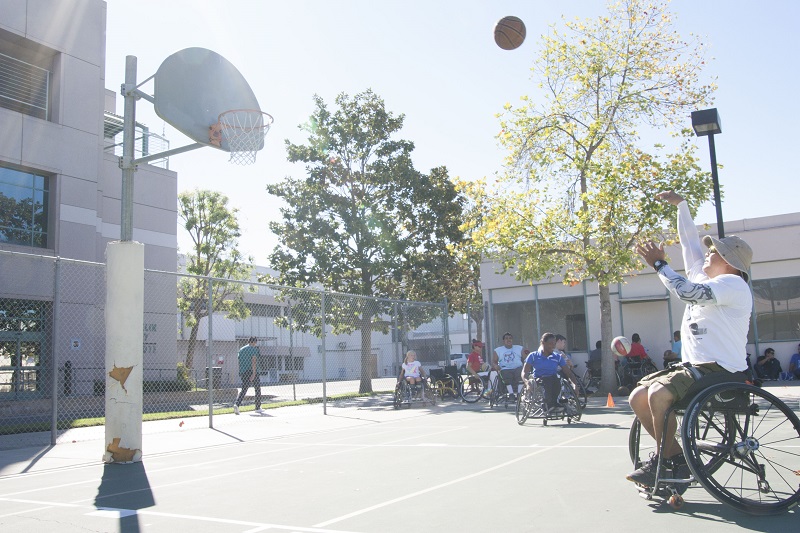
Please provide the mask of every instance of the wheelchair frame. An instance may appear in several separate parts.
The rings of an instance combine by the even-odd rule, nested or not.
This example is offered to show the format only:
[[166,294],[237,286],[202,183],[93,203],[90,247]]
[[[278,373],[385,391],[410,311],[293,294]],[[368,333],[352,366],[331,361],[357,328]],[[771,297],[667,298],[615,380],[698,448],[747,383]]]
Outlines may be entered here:
[[566,420],[569,425],[573,420],[579,421],[582,415],[583,408],[581,402],[574,389],[571,381],[565,376],[559,373],[559,381],[560,387],[559,398],[567,401],[559,401],[559,405],[564,405],[554,412],[549,412],[544,400],[545,388],[540,379],[534,378],[533,390],[526,388],[523,393],[518,396],[516,406],[516,418],[519,425],[523,425],[529,419],[541,419],[545,427],[549,420]]
[[414,402],[419,402],[423,404],[428,403],[434,407],[436,404],[436,395],[434,389],[432,389],[429,382],[429,378],[422,378],[421,384],[418,397],[411,385],[404,378],[399,382],[395,388],[393,400],[393,408],[398,409],[404,406],[410,408]]
[[[679,435],[690,476],[686,478],[669,477],[663,456],[659,458],[653,487],[638,486],[641,496],[649,500],[656,496],[665,499],[671,507],[679,509],[684,502],[682,494],[688,487],[699,484],[717,500],[742,512],[755,515],[768,515],[782,513],[797,505],[800,499],[800,419],[785,403],[770,393],[752,385],[730,380],[730,376],[715,376],[716,372],[704,376],[695,383],[697,392],[688,395],[666,411],[664,421],[665,427],[672,415],[683,417],[678,425]],[[629,453],[635,469],[642,465],[641,423],[636,417],[629,432]],[[666,444],[666,433],[659,448],[663,450]]]
[[438,395],[440,400],[444,400],[448,397],[452,397],[452,399],[459,399],[461,396],[461,378],[455,366],[450,366],[443,369],[439,368],[430,369],[428,373],[430,374],[431,387],[436,395]]

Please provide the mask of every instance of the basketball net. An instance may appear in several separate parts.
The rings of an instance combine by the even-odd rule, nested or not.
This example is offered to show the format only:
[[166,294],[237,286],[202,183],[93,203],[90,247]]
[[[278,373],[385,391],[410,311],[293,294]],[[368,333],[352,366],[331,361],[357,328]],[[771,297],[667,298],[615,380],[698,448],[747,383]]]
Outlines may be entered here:
[[219,147],[224,139],[230,151],[230,161],[236,164],[247,165],[255,162],[257,152],[263,148],[263,141],[273,122],[272,116],[257,109],[240,109],[227,111],[219,115],[218,122],[209,128],[209,143]]

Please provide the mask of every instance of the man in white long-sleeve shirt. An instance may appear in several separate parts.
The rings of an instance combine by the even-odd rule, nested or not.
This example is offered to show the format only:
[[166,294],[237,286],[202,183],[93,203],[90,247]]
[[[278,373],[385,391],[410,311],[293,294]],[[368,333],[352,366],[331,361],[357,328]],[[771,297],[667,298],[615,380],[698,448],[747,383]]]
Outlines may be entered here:
[[[687,202],[673,191],[658,193],[657,198],[678,207],[678,229],[686,273],[684,278],[667,265],[663,244],[648,242],[639,246],[637,250],[645,262],[656,270],[662,283],[674,294],[687,304],[681,325],[682,361],[691,363],[696,371],[681,366],[653,374],[641,380],[630,396],[630,405],[646,430],[656,440],[656,453],[641,467],[627,476],[628,480],[650,486],[654,483],[658,454],[663,454],[669,467],[676,468],[685,463],[680,447],[674,437],[676,426],[673,414],[668,425],[664,428],[664,415],[671,405],[682,398],[696,378],[697,373],[722,372],[736,373],[734,380],[746,369],[746,346],[753,300],[747,281],[752,255],[752,249],[739,237],[731,236],[720,239],[705,235],[702,242],[708,250],[704,253],[696,226],[693,221]],[[661,438],[666,433],[665,450],[660,450]]]

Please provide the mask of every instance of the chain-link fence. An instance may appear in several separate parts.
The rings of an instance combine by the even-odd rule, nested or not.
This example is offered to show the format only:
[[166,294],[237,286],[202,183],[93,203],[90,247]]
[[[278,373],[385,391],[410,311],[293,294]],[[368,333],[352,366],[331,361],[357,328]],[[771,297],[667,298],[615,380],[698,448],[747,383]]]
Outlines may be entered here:
[[[143,408],[145,421],[201,416],[231,413],[242,385],[238,352],[254,336],[258,348],[257,371],[263,404],[294,401],[337,405],[362,393],[392,391],[405,352],[413,348],[425,367],[442,365],[447,356],[447,304],[398,301],[263,284],[206,278],[176,273],[145,270],[143,345]],[[0,448],[41,445],[76,439],[75,427],[95,427],[83,434],[102,438],[106,381],[105,358],[105,265],[58,258],[0,251]],[[255,409],[254,390],[250,387],[241,399],[241,411]]]

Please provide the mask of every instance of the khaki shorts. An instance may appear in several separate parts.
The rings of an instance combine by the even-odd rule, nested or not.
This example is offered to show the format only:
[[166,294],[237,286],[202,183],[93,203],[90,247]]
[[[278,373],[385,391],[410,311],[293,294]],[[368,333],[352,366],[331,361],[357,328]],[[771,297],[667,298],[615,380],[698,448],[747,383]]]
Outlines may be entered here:
[[[688,368],[681,366],[677,366],[650,374],[640,380],[637,385],[647,387],[657,383],[667,388],[674,397],[676,402],[683,398],[691,386],[696,381],[692,373]],[[707,363],[701,363],[692,365],[704,375],[713,372],[728,372],[714,361]]]

